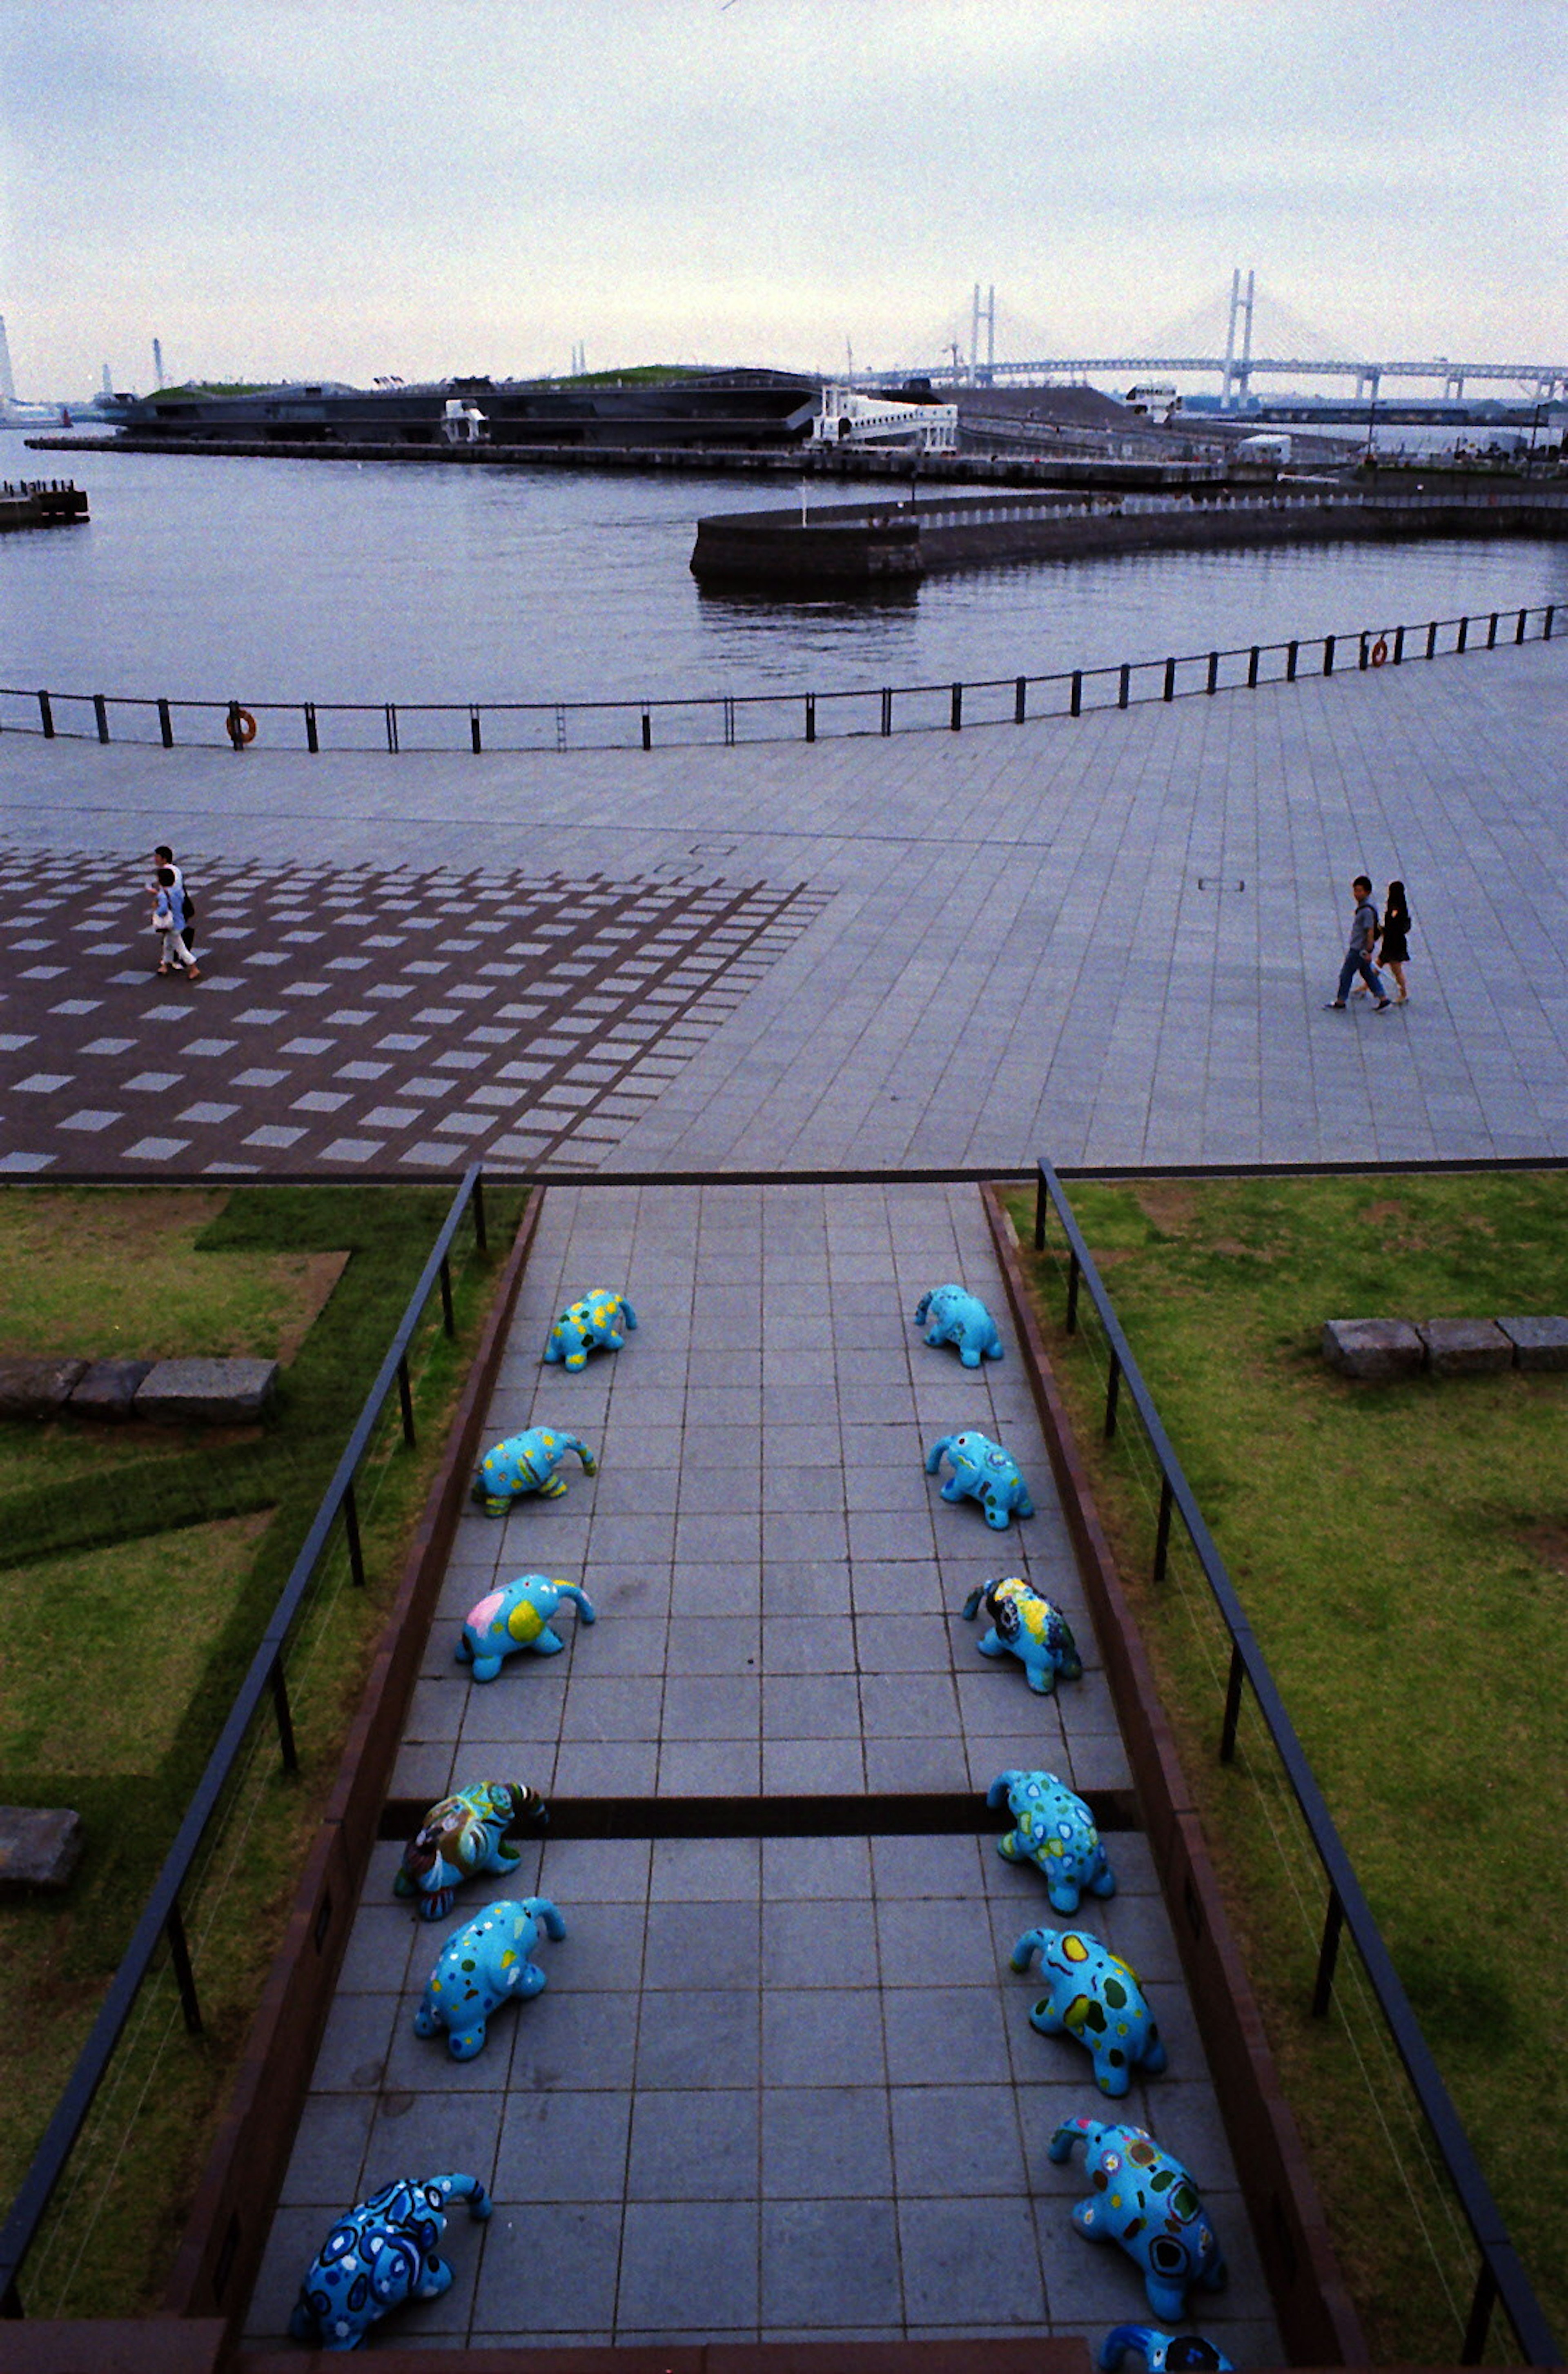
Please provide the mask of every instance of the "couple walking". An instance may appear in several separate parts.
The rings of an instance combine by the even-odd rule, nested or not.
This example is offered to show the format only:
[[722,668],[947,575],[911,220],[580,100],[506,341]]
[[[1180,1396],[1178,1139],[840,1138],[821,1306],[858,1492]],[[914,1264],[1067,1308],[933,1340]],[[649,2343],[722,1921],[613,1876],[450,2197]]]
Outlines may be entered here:
[[1372,880],[1363,875],[1356,877],[1351,885],[1355,906],[1348,950],[1341,970],[1336,994],[1324,1010],[1344,1010],[1354,976],[1359,972],[1363,985],[1376,1000],[1374,1011],[1385,1011],[1391,1003],[1373,960],[1378,952],[1395,979],[1400,1005],[1408,1001],[1404,967],[1409,958],[1409,915],[1403,884],[1397,880],[1389,882],[1382,923],[1372,898]]
[[161,935],[161,955],[157,970],[160,976],[179,970],[192,982],[203,978],[192,950],[195,915],[195,903],[186,890],[183,872],[173,862],[172,849],[167,844],[159,844],[154,853],[155,877],[146,886],[154,896],[152,928]]

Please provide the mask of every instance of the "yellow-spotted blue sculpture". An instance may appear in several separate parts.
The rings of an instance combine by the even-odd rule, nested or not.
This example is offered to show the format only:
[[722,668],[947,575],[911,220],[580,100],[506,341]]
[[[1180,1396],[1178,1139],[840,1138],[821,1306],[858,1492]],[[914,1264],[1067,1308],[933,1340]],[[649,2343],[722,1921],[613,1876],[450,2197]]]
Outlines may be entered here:
[[981,1503],[987,1523],[996,1530],[1006,1530],[1014,1512],[1021,1518],[1033,1516],[1034,1509],[1020,1473],[1010,1454],[1000,1445],[976,1430],[969,1429],[937,1440],[926,1455],[925,1465],[927,1475],[937,1475],[945,1453],[953,1471],[941,1488],[941,1498],[950,1504],[969,1496]]
[[1136,1970],[1088,1932],[1043,1928],[1028,1930],[1013,1947],[1008,1962],[1015,1972],[1029,1972],[1037,1954],[1048,1992],[1037,2000],[1029,2015],[1032,2027],[1042,2035],[1069,2034],[1091,2052],[1096,2084],[1105,2096],[1119,2099],[1128,2093],[1134,2071],[1158,2075],[1167,2065],[1166,2052]]
[[1223,2288],[1227,2278],[1223,2256],[1195,2182],[1187,2169],[1138,2126],[1104,2124],[1081,2115],[1058,2124],[1048,2149],[1048,2157],[1058,2166],[1067,2161],[1076,2144],[1082,2139],[1093,2192],[1072,2210],[1073,2223],[1091,2240],[1117,2242],[1142,2270],[1150,2308],[1161,2319],[1179,2320],[1185,2312],[1187,2289],[1196,2285],[1212,2292]]
[[1235,2374],[1233,2364],[1208,2337],[1195,2333],[1171,2335],[1144,2325],[1120,2324],[1107,2334],[1096,2356],[1101,2374],[1116,2374],[1129,2350],[1142,2356],[1148,2374]]
[[1016,1828],[997,1839],[997,1851],[1009,1862],[1032,1862],[1044,1876],[1049,1900],[1055,1910],[1069,1914],[1077,1910],[1083,1891],[1103,1899],[1115,1893],[1115,1881],[1088,1805],[1050,1771],[1012,1769],[998,1775],[987,1792],[987,1805],[994,1810],[1007,1802]]
[[519,1829],[536,1835],[548,1825],[546,1799],[534,1788],[514,1782],[476,1782],[430,1806],[407,1848],[393,1884],[396,1897],[416,1899],[419,1918],[429,1922],[445,1918],[451,1910],[459,1884],[479,1875],[510,1875],[521,1859],[521,1848],[511,1843],[508,1833]]
[[546,1364],[563,1363],[568,1370],[578,1371],[584,1368],[589,1351],[597,1347],[619,1351],[624,1341],[625,1333],[635,1331],[639,1322],[628,1298],[608,1288],[591,1288],[583,1299],[570,1306],[553,1324],[543,1357]]
[[525,1650],[544,1656],[559,1653],[565,1645],[549,1622],[562,1598],[575,1604],[581,1624],[591,1626],[596,1621],[596,1613],[585,1592],[563,1581],[531,1574],[520,1577],[487,1595],[469,1611],[454,1652],[459,1661],[471,1663],[475,1681],[487,1683],[496,1677],[505,1658]]
[[362,2346],[371,2326],[406,2301],[438,2299],[453,2286],[454,2273],[437,2250],[454,2200],[466,2201],[471,2220],[489,2220],[494,2206],[484,2185],[473,2175],[456,2173],[422,2179],[395,2178],[336,2221],[306,2274],[289,2325],[291,2338],[324,2351],[344,2352]]
[[448,1940],[436,1962],[413,2020],[416,2034],[427,2039],[446,2028],[449,2052],[457,2061],[472,2060],[483,2049],[489,2017],[507,2000],[530,1998],[545,1988],[548,1974],[529,1958],[542,1931],[557,1943],[566,1935],[565,1921],[554,1903],[544,1898],[527,1898],[520,1901],[500,1900],[487,1907]]
[[984,1302],[957,1284],[947,1284],[926,1291],[914,1312],[914,1323],[925,1327],[924,1341],[930,1347],[950,1343],[958,1347],[961,1362],[967,1369],[979,1369],[982,1359],[1001,1360],[1004,1350],[995,1322]]
[[1058,1676],[1068,1681],[1081,1678],[1083,1667],[1069,1624],[1055,1603],[1034,1591],[1028,1581],[1017,1576],[989,1581],[969,1594],[962,1610],[963,1620],[973,1621],[983,1604],[992,1620],[992,1628],[976,1644],[980,1652],[992,1659],[1011,1653],[1023,1664],[1031,1688],[1038,1694],[1051,1694]]
[[514,1499],[532,1493],[551,1499],[563,1496],[567,1488],[566,1480],[555,1471],[568,1451],[579,1456],[585,1475],[595,1475],[598,1463],[584,1443],[573,1434],[541,1426],[499,1441],[484,1455],[476,1475],[471,1496],[489,1517],[504,1517]]

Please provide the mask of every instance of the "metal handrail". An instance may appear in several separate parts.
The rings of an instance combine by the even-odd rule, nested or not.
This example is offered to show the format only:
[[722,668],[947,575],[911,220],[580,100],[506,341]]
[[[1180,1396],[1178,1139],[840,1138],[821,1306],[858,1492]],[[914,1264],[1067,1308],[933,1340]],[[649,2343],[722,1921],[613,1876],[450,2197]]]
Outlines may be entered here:
[[1249,1684],[1328,1883],[1329,1892],[1313,2001],[1315,2014],[1327,2011],[1340,1933],[1347,1929],[1356,1946],[1383,2018],[1429,2127],[1481,2257],[1460,2363],[1480,2363],[1494,2304],[1501,2304],[1515,2333],[1526,2364],[1556,2366],[1562,2359],[1499,2208],[1479,2165],[1256,1638],[1167,1434],[1055,1168],[1043,1156],[1038,1161],[1034,1238],[1035,1251],[1044,1251],[1048,1210],[1055,1208],[1069,1250],[1067,1331],[1075,1333],[1079,1289],[1088,1290],[1110,1351],[1104,1432],[1114,1435],[1122,1390],[1133,1402],[1161,1476],[1154,1567],[1157,1581],[1165,1573],[1172,1511],[1179,1515],[1231,1640],[1232,1656],[1220,1753],[1225,1762],[1232,1754],[1244,1681]]
[[272,1614],[97,2016],[0,2232],[0,2316],[24,2316],[18,2278],[160,1942],[167,1940],[187,2028],[200,2034],[201,2019],[179,1898],[201,1840],[225,1791],[253,1719],[265,1695],[272,1696],[285,1769],[298,1769],[283,1665],[287,1638],[334,1523],[343,1515],[354,1581],[364,1582],[354,1488],[355,1473],[395,1382],[398,1385],[405,1441],[415,1440],[407,1354],[432,1291],[441,1285],[444,1330],[454,1333],[449,1255],[458,1225],[472,1205],[477,1246],[485,1248],[481,1165],[468,1166]]
[[[0,729],[42,737],[111,741],[111,711],[152,711],[162,746],[175,747],[174,713],[189,711],[223,720],[218,737],[198,746],[221,746],[225,736],[239,754],[247,746],[245,718],[296,717],[302,723],[304,749],[319,755],[321,721],[334,717],[380,717],[389,754],[408,748],[453,749],[453,743],[405,743],[405,721],[422,716],[466,720],[473,754],[485,750],[484,720],[515,718],[554,721],[552,737],[518,748],[654,747],[735,741],[737,714],[793,710],[803,714],[802,739],[817,740],[819,717],[836,706],[860,705],[868,722],[843,725],[842,737],[961,728],[965,694],[1011,695],[1010,721],[1020,723],[1219,691],[1221,662],[1246,662],[1245,686],[1297,680],[1308,653],[1321,653],[1321,673],[1334,674],[1336,652],[1355,651],[1359,668],[1383,664],[1370,657],[1378,641],[1394,666],[1471,650],[1470,628],[1486,628],[1485,648],[1494,648],[1505,619],[1510,644],[1553,640],[1556,603],[1504,606],[1486,612],[1052,672],[882,687],[560,700],[299,701],[101,694],[0,686],[0,699],[26,702],[37,722],[12,715],[0,718]],[[656,719],[717,712],[719,734],[696,735],[685,744],[654,736]],[[567,722],[606,718],[626,722],[624,738],[573,742]],[[928,718],[895,726],[894,703],[937,700],[940,726]],[[88,707],[93,721],[79,733],[60,723],[55,704]],[[1064,688],[1066,704],[1032,708],[1032,695]],[[1176,672],[1195,665],[1207,669],[1199,683],[1179,688]],[[1110,699],[1084,701],[1085,688],[1110,684]],[[1263,662],[1283,653],[1283,677],[1264,673]],[[1151,671],[1159,681],[1151,693],[1133,688]],[[1440,654],[1438,640],[1452,629],[1456,640]],[[796,735],[762,733],[758,740],[783,740]]]

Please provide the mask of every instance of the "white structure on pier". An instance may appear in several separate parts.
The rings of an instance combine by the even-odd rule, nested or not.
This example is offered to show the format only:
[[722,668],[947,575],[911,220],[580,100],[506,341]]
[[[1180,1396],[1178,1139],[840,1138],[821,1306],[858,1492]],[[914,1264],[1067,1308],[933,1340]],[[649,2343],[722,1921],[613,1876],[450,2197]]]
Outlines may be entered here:
[[956,404],[915,404],[864,395],[843,386],[830,384],[823,388],[821,406],[811,425],[811,441],[882,448],[909,448],[924,452],[955,451],[959,413]]

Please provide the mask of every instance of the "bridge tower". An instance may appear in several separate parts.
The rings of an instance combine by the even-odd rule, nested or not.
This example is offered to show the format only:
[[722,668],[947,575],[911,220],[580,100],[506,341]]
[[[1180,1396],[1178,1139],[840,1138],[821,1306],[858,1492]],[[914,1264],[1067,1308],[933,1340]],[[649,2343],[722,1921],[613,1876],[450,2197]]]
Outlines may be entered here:
[[15,403],[16,394],[7,338],[4,317],[0,315],[0,402]]
[[[972,384],[991,384],[994,378],[995,358],[995,284],[989,286],[985,306],[982,307],[981,284],[975,283],[973,291],[972,335],[969,378]],[[980,358],[980,334],[983,321],[986,330],[986,355],[983,371]]]
[[[1253,325],[1255,273],[1250,267],[1246,276],[1244,299],[1242,293],[1242,274],[1239,266],[1233,269],[1220,404],[1222,412],[1233,409],[1232,388],[1239,390],[1239,403],[1244,406],[1249,394]],[[1239,362],[1236,354],[1236,335],[1239,315],[1245,314],[1242,351]]]

